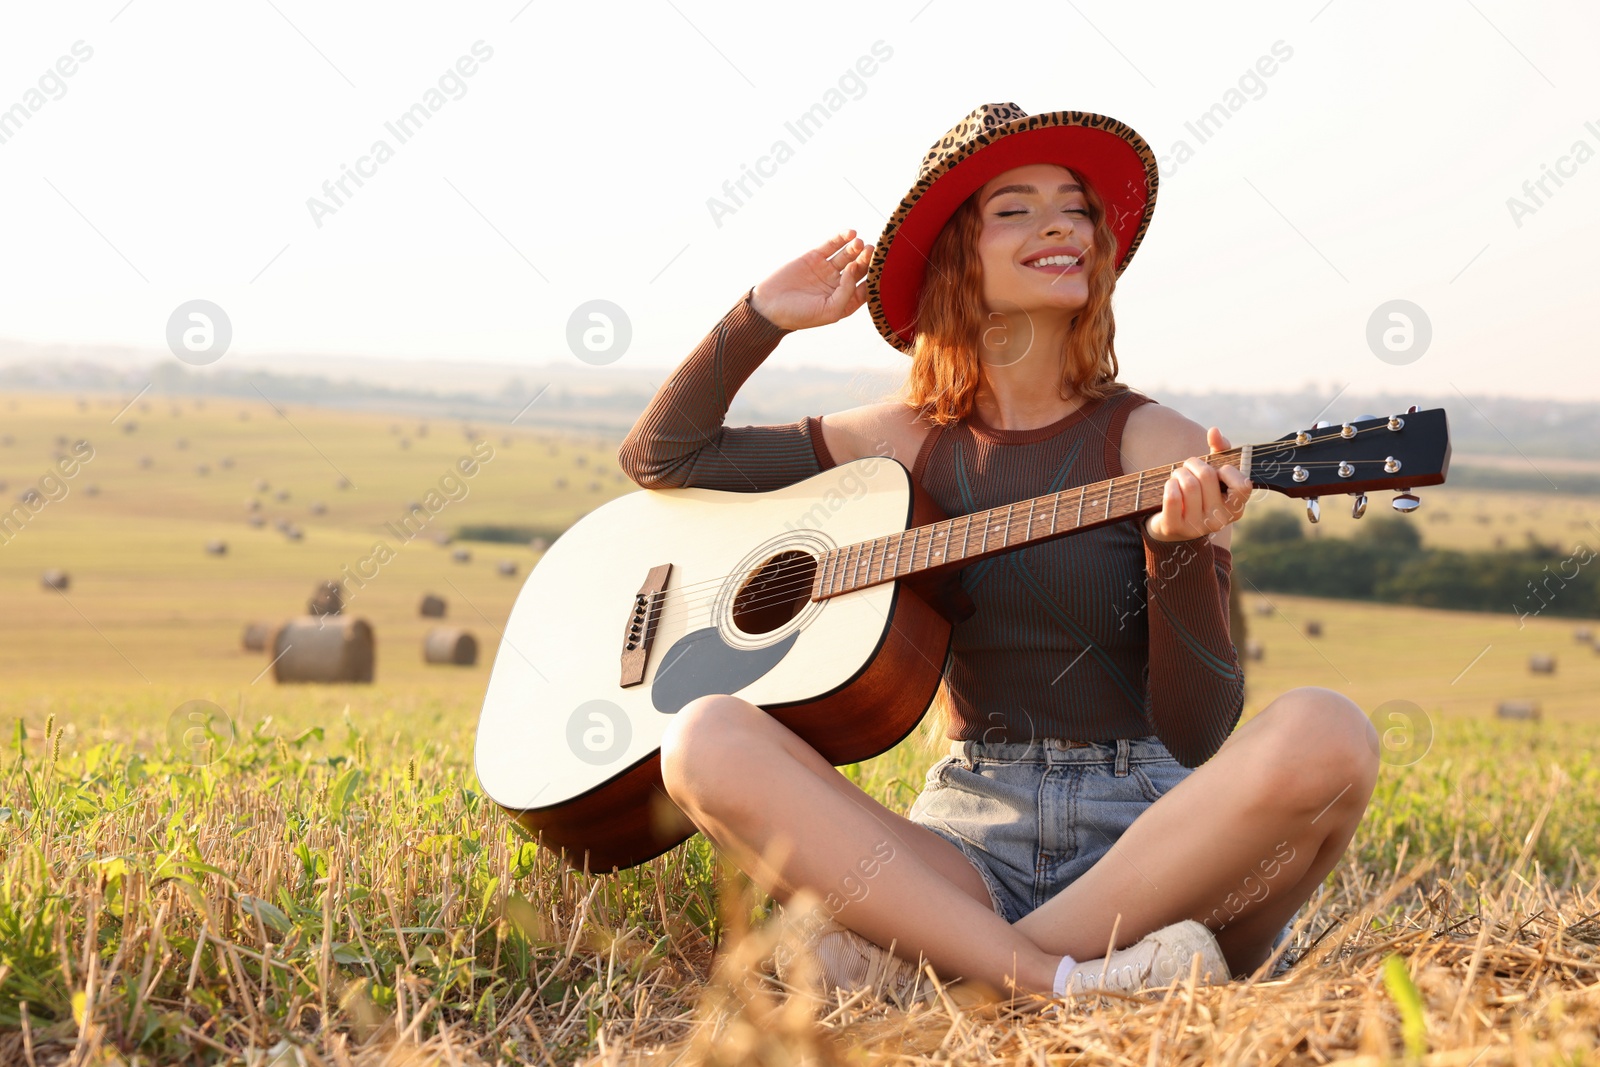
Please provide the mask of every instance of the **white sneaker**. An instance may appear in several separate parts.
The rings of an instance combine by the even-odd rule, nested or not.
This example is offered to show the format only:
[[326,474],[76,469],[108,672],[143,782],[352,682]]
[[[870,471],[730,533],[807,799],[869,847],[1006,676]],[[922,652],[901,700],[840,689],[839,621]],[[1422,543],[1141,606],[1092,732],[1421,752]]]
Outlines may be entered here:
[[[830,992],[836,987],[852,992],[869,987],[874,995],[891,999],[903,1006],[929,998],[934,994],[932,984],[917,966],[899,957],[829,917],[800,945],[800,950],[812,952],[819,966],[825,989]],[[794,957],[780,953],[775,959],[775,969],[779,979],[786,982],[794,978]]]
[[1231,972],[1211,931],[1197,920],[1187,920],[1156,930],[1128,948],[1113,952],[1109,957],[1078,963],[1067,980],[1067,994],[1093,993],[1103,989],[1128,993],[1184,980],[1190,972],[1193,956],[1200,956],[1200,981],[1206,985],[1231,981]]

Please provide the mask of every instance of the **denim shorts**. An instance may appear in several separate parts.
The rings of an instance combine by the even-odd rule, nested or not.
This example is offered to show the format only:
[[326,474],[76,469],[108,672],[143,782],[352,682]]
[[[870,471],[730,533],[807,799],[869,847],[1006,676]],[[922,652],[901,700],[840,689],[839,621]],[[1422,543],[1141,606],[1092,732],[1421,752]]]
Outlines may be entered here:
[[[952,741],[948,754],[933,765],[906,818],[949,840],[975,865],[986,884],[994,911],[1013,924],[1086,873],[1149,806],[1194,771],[1178,763],[1157,737],[1148,737],[1084,743],[1044,737],[1025,742]],[[1288,935],[1287,925],[1273,944]]]

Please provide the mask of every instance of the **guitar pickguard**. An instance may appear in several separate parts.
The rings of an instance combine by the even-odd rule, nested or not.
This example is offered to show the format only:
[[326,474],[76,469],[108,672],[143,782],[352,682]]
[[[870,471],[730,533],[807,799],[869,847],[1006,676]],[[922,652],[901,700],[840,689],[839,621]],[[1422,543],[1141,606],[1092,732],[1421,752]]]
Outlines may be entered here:
[[651,689],[652,704],[661,713],[673,714],[697,697],[719,693],[735,693],[768,673],[783,659],[800,635],[799,630],[791,633],[781,641],[756,649],[735,648],[724,641],[716,627],[706,627],[686,634],[665,651]]

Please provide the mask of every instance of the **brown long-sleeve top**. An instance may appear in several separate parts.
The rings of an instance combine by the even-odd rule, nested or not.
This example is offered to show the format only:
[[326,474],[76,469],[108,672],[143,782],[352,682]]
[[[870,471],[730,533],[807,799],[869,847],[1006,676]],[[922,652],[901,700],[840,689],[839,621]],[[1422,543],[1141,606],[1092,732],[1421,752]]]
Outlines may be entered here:
[[[950,738],[1008,742],[1050,737],[1095,741],[1156,735],[1180,763],[1193,767],[1210,758],[1237,724],[1243,705],[1243,680],[1227,617],[1232,553],[1205,538],[1165,543],[1149,537],[1141,516],[1004,553],[964,568],[960,581],[977,610],[954,627],[945,675],[954,706]],[[696,487],[752,493],[783,487],[834,466],[816,415],[782,425],[729,427],[722,424],[732,397],[787,332],[760,315],[751,304],[752,287],[657,391],[619,449],[621,468],[643,488]],[[952,517],[1121,475],[1119,440],[1129,412],[1152,398],[1125,389],[1080,407],[1053,425],[1022,431],[989,428],[976,415],[930,432],[916,458],[912,476]]]

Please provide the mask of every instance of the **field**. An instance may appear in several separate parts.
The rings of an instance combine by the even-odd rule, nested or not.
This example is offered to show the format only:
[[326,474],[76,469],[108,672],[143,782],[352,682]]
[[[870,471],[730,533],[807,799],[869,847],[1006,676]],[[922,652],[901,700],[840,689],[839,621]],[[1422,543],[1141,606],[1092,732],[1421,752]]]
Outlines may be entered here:
[[[703,837],[631,872],[595,877],[563,870],[478,792],[470,756],[497,632],[536,553],[525,544],[433,540],[468,523],[556,528],[621,491],[612,443],[541,431],[537,404],[510,426],[217,400],[94,397],[0,396],[0,500],[37,488],[48,501],[0,538],[0,705],[9,745],[0,767],[0,1063],[677,1062],[1292,1062],[1579,1063],[1600,1040],[1600,654],[1573,635],[1580,622],[1312,600],[1245,589],[1249,634],[1265,652],[1248,666],[1247,716],[1298,684],[1338,688],[1375,716],[1387,746],[1379,787],[1351,850],[1301,917],[1285,975],[1217,988],[1175,988],[1154,1004],[1105,998],[1049,1019],[945,1000],[910,1014],[858,999],[822,1010],[753,993],[728,967],[760,956],[780,927],[763,897],[720,869]],[[378,632],[373,685],[276,686],[265,655],[240,649],[243,624],[301,613],[318,580],[358,575],[348,608]],[[1591,498],[1452,492],[1424,489],[1424,539],[1464,547],[1517,546],[1527,528],[1565,544],[1592,509]],[[911,740],[846,772],[883,803],[905,811],[934,755]],[[474,630],[482,651],[476,667],[425,666],[417,601],[431,591],[450,603],[444,623]],[[205,762],[190,759],[184,704],[211,701],[231,720]],[[389,528],[432,489],[446,501],[415,537]],[[59,484],[42,480],[81,438],[94,456]],[[1537,700],[1540,721],[1496,720],[1501,700]],[[1327,497],[1321,530],[1340,537],[1356,524]],[[46,568],[70,572],[63,592],[40,587]],[[448,481],[460,458],[477,456],[476,474]],[[1533,654],[1554,656],[1554,673],[1529,672]],[[281,517],[304,531],[295,541],[273,526]]]
[[[1416,490],[1423,503],[1416,515],[1425,544],[1464,551],[1527,548],[1531,538],[1569,550],[1577,540],[1593,545],[1597,536],[1592,525],[1600,516],[1594,497],[1550,492],[1524,492],[1453,489],[1447,484]],[[1345,493],[1320,497],[1321,517],[1316,525],[1307,524],[1307,536],[1349,536],[1358,531],[1367,517],[1391,513],[1391,492],[1369,494],[1368,513],[1359,520],[1351,518],[1350,506],[1354,501]],[[1252,511],[1280,510],[1303,518],[1305,502],[1262,491],[1250,505]]]

